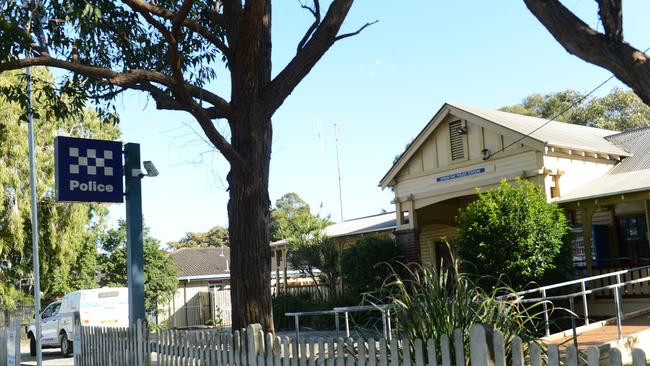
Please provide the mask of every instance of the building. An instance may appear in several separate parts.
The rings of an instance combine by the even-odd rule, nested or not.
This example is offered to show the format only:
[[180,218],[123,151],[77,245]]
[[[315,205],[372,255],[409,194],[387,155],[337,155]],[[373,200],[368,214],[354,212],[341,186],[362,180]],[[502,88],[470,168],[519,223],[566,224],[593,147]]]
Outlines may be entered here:
[[230,282],[229,262],[230,258],[230,247],[216,247],[181,248],[169,254],[180,271],[178,289],[173,299],[167,304],[163,304],[160,309],[158,322],[166,322],[169,326],[174,328],[205,325],[221,318],[228,325],[231,319]]
[[[330,225],[323,229],[323,234],[333,240],[333,241],[340,253],[347,247],[353,244],[359,239],[370,235],[394,238],[393,233],[396,227],[396,220],[394,211],[375,215],[348,220]],[[304,289],[313,285],[312,281],[293,269],[289,268],[287,261],[287,257],[289,248],[286,240],[280,240],[271,244],[272,254],[273,287],[275,292],[279,292],[285,289],[289,291],[293,288],[302,288]]]
[[[647,233],[650,192],[650,128],[625,133],[570,124],[510,113],[451,104],[444,104],[380,181],[381,188],[393,188],[395,195],[396,221],[395,238],[409,260],[438,263],[446,255],[443,237],[457,237],[454,219],[458,210],[477,198],[476,189],[486,191],[496,186],[502,179],[511,180],[520,177],[542,186],[548,199],[565,208],[577,237],[573,259],[590,273],[597,267],[639,262],[650,256],[650,246]],[[593,242],[585,247],[583,242]]]

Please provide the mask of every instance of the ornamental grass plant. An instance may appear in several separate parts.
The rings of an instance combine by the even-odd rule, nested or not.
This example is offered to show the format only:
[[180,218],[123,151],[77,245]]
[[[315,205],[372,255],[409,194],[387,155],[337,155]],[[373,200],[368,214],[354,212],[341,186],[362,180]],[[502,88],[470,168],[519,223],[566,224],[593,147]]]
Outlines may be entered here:
[[[435,339],[438,343],[443,334],[448,335],[452,341],[456,329],[461,330],[464,336],[465,354],[469,356],[469,334],[472,324],[481,323],[502,332],[506,346],[506,354],[510,354],[511,341],[516,336],[520,337],[524,346],[534,341],[544,349],[544,345],[538,339],[544,335],[544,302],[528,304],[522,303],[518,297],[512,296],[516,291],[506,286],[497,287],[490,291],[485,290],[477,285],[479,279],[460,271],[458,261],[452,260],[450,265],[445,266],[441,272],[433,264],[401,264],[398,268],[386,265],[391,270],[382,289],[376,293],[368,296],[371,303],[378,303],[377,299],[382,299],[384,304],[389,304],[400,338],[407,339],[413,348],[414,339]],[[553,303],[546,302],[549,313],[553,311]]]

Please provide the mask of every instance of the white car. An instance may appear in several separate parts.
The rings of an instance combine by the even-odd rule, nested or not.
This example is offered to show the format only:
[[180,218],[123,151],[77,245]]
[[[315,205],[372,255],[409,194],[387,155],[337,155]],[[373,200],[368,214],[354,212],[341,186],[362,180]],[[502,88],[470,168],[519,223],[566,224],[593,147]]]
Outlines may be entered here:
[[[41,314],[41,333],[42,347],[60,347],[63,357],[69,357],[73,348],[74,326],[77,322],[83,326],[122,327],[128,327],[128,288],[105,288],[76,291],[65,295],[63,299],[49,304]],[[36,351],[35,322],[32,322],[27,329],[27,334],[30,341],[30,354],[35,357]]]

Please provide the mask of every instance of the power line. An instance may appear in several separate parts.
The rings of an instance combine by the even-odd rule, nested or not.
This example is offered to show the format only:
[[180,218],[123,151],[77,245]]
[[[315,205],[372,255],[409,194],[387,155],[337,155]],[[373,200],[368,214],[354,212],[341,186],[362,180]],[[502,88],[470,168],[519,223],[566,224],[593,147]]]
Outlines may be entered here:
[[[586,94],[575,101],[569,106],[558,113],[552,117],[544,123],[522,137],[518,139],[504,147],[499,151],[498,151],[490,157],[492,158],[499,153],[503,152],[510,147],[529,137],[534,133],[547,125],[551,122],[554,121],[568,111],[581,103],[588,97],[615,77],[613,73],[612,75],[598,85]],[[650,50],[650,46],[643,51],[644,54]]]

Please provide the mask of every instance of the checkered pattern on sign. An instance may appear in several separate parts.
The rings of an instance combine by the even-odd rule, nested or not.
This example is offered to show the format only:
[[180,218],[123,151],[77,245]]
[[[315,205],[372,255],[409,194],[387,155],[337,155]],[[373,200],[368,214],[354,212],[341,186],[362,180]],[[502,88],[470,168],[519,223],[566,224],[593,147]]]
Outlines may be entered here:
[[108,164],[113,158],[113,152],[109,150],[100,151],[102,154],[98,156],[96,149],[86,149],[86,154],[81,156],[79,148],[71,147],[69,149],[69,156],[72,158],[77,158],[77,164],[70,164],[69,167],[70,174],[81,174],[82,169],[83,167],[88,175],[95,175],[100,174],[106,176],[113,176],[113,167]]

